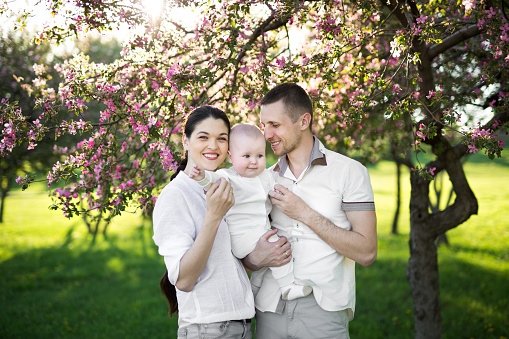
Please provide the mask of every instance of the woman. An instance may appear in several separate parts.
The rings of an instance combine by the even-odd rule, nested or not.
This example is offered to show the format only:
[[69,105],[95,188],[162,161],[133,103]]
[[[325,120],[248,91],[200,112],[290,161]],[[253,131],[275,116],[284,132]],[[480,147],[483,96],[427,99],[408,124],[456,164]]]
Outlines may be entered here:
[[184,129],[183,144],[186,155],[168,184],[162,191],[156,203],[153,215],[154,240],[166,264],[167,271],[161,280],[161,288],[170,303],[170,314],[176,312],[178,302],[179,322],[178,338],[251,338],[251,319],[254,315],[254,301],[248,277],[240,261],[234,257],[231,251],[230,235],[223,216],[234,203],[232,188],[226,180],[214,184],[206,194],[188,175],[194,164],[212,172],[223,162],[227,154],[230,126],[226,113],[208,105],[196,109],[189,115]]

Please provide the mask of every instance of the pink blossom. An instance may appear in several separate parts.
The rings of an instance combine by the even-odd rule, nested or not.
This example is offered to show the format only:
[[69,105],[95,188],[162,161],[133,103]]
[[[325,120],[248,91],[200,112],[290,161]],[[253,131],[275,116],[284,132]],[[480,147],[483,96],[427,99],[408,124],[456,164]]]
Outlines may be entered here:
[[476,0],[463,0],[462,3],[462,4],[465,8],[465,11],[468,12],[473,9],[475,9],[476,5]]
[[426,138],[425,134],[420,131],[416,131],[415,133],[420,139],[425,140]]
[[437,93],[434,91],[430,90],[428,95],[426,97],[427,99],[431,99],[431,97],[432,97]]
[[280,70],[282,70],[284,66],[286,63],[285,57],[283,56],[281,56],[281,58],[276,59],[276,63],[278,64]]
[[86,122],[81,119],[77,122],[76,123],[76,127],[77,125],[78,129],[83,130],[85,129],[86,123]]
[[420,17],[416,19],[416,22],[419,24],[424,24],[428,18],[427,16],[423,15],[420,16]]
[[478,28],[481,29],[483,28],[485,21],[483,18],[480,18],[477,24]]

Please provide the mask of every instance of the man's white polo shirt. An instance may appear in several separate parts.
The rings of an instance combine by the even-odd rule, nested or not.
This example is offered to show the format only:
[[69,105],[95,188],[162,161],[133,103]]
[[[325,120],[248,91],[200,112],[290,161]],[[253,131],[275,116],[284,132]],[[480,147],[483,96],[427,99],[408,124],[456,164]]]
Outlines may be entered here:
[[[311,208],[325,217],[337,226],[349,230],[351,226],[344,211],[365,210],[374,210],[374,197],[367,169],[357,161],[335,152],[326,149],[316,137],[310,158],[308,167],[297,179],[290,170],[286,156],[282,156],[277,164],[271,168],[276,182],[284,186],[300,197]],[[313,286],[313,292],[318,304],[326,311],[337,311],[347,309],[352,320],[355,307],[355,262],[338,253],[327,244],[306,225],[287,216],[274,206],[271,213],[272,226],[278,228],[278,235],[287,237],[291,241],[295,277],[298,284]],[[255,290],[261,285],[255,299],[255,306],[261,311],[277,312],[281,293],[278,285],[269,270],[253,272],[252,281]]]

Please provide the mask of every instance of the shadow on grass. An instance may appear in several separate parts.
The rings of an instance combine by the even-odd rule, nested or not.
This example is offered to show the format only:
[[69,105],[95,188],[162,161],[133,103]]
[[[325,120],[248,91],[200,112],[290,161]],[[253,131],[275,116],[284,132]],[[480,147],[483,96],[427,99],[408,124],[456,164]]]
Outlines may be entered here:
[[352,338],[413,338],[413,321],[412,302],[410,288],[406,280],[405,272],[407,260],[394,258],[386,259],[380,257],[369,267],[356,266],[356,311],[354,320],[350,324],[350,333]]
[[61,246],[35,249],[26,249],[0,264],[0,297],[2,302],[0,322],[1,338],[35,337],[40,338],[70,337],[85,338],[161,338],[176,337],[176,317],[169,319],[167,313],[167,307],[159,289],[159,279],[164,270],[163,261],[147,241],[144,229],[140,228],[139,232],[134,232],[128,237],[111,236],[109,241],[101,241],[90,248],[83,239],[79,241],[72,238],[73,229],[69,230]]
[[[499,270],[495,268],[480,266],[477,262],[466,257],[462,260],[455,257],[448,257],[444,255],[440,263],[441,304],[444,334],[444,338],[509,338],[509,296],[507,289],[509,278],[507,270]],[[484,254],[491,255],[491,250]]]
[[[1,275],[0,280],[0,333],[3,338],[51,338],[60,337],[95,338],[176,338],[176,318],[168,318],[166,304],[160,293],[158,282],[164,268],[162,260],[156,252],[147,227],[141,227],[128,234],[111,234],[108,241],[100,241],[90,248],[85,239],[74,239],[72,229],[67,233],[60,246],[23,250],[0,264]],[[507,291],[507,277],[501,272],[450,256],[441,260],[440,273],[441,299],[444,338],[495,338],[508,337],[509,305]],[[406,252],[406,236],[382,236],[379,257],[372,266],[365,268],[357,264],[357,303],[355,319],[350,325],[351,338],[413,338],[413,317],[411,293],[405,274],[407,262],[405,255],[396,252]]]
[[[509,296],[507,292],[507,282],[509,277],[504,272],[480,266],[473,262],[465,261],[453,257],[442,259],[440,265],[440,295],[443,338],[509,338]],[[379,257],[373,265],[367,268],[357,265],[357,302],[355,319],[350,323],[351,338],[414,338],[413,306],[410,287],[406,278],[407,259],[397,259],[380,252]],[[388,242],[403,242],[404,236],[387,237]]]

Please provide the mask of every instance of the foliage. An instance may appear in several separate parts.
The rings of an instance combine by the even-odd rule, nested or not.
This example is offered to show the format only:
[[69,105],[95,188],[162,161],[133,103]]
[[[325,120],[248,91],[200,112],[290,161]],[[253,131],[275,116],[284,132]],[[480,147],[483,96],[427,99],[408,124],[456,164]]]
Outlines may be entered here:
[[[16,140],[13,128],[15,123],[20,133],[30,134],[31,126],[39,123],[38,117],[41,112],[34,108],[35,104],[29,93],[23,89],[25,83],[35,83],[39,81],[36,77],[32,67],[34,63],[46,64],[51,54],[49,44],[36,45],[31,43],[27,37],[19,32],[4,31],[0,37],[0,110],[3,114],[0,118],[0,124],[6,136],[0,146],[0,153],[4,154],[0,158],[0,175],[2,207],[6,196],[11,189],[14,180],[20,173],[24,173],[28,176],[23,185],[25,189],[36,174],[46,171],[51,164],[59,159],[59,155],[53,152],[54,146],[63,142],[69,141],[68,136],[56,142],[48,137],[43,137],[38,141],[39,147],[32,143],[25,141]],[[50,71],[48,78],[44,80],[48,88],[55,88],[55,74]],[[2,221],[3,207],[0,211],[0,222]],[[21,147],[14,147],[17,143],[21,143]]]
[[[316,132],[331,146],[340,150],[351,151],[362,159],[375,161],[389,142],[393,152],[431,179],[434,170],[412,162],[411,152],[420,152],[420,144],[443,135],[464,142],[472,153],[484,149],[490,157],[500,156],[501,144],[493,135],[494,130],[504,126],[508,102],[506,84],[503,80],[507,78],[507,24],[499,8],[471,1],[446,6],[440,1],[417,3],[403,10],[414,21],[402,30],[394,19],[398,14],[392,2],[383,7],[375,2],[322,1],[248,2],[193,2],[202,13],[195,27],[187,27],[168,16],[174,3],[168,2],[157,18],[143,13],[143,2],[79,1],[69,10],[64,1],[46,1],[50,12],[66,19],[62,25],[44,28],[35,40],[59,43],[68,35],[81,35],[90,30],[108,31],[121,22],[144,29],[125,43],[121,59],[109,64],[96,64],[80,53],[57,66],[63,80],[57,92],[50,91],[44,84],[48,76],[44,67],[36,67],[38,81],[25,87],[37,95],[37,106],[43,111],[37,123],[26,124],[22,118],[13,114],[6,115],[3,122],[13,127],[3,130],[2,154],[10,152],[9,140],[18,143],[28,139],[33,145],[47,135],[58,138],[66,134],[90,133],[81,142],[67,149],[65,160],[54,165],[47,178],[49,185],[62,180],[72,182],[68,187],[55,191],[56,205],[68,217],[93,209],[109,218],[121,213],[130,202],[143,211],[150,211],[154,203],[153,190],[164,182],[180,157],[180,126],[187,113],[195,106],[209,104],[220,106],[229,112],[234,120],[256,120],[256,104],[267,89],[283,81],[295,81],[304,85],[316,101]],[[494,93],[494,99],[489,104],[493,118],[486,126],[472,126],[458,134],[449,131],[459,129],[458,120],[473,120],[478,111],[468,110],[468,104],[485,102]],[[428,44],[430,53],[436,53],[434,83],[421,78],[422,56],[413,49],[417,43]],[[97,121],[86,115],[89,101],[100,101],[104,106]],[[468,39],[460,40],[444,53],[455,34],[467,34],[465,30],[475,31]],[[63,108],[70,114],[62,119],[58,114]],[[29,176],[19,182],[30,183]]]
[[[63,58],[51,51],[51,46],[47,43],[35,44],[29,40],[30,34],[25,28],[23,32],[17,32],[4,28],[0,41],[0,63],[2,67],[0,75],[0,111],[2,111],[1,123],[7,136],[1,145],[0,169],[2,200],[4,200],[11,188],[15,178],[21,173],[26,174],[25,178],[20,177],[17,181],[25,190],[36,177],[46,176],[48,169],[61,158],[62,153],[66,153],[69,145],[76,144],[79,140],[75,135],[68,134],[56,139],[47,134],[37,141],[15,140],[13,121],[17,121],[18,133],[27,135],[28,139],[34,136],[30,126],[42,127],[40,120],[41,109],[35,107],[33,96],[32,86],[46,86],[45,93],[51,100],[57,88],[60,78],[51,65]],[[76,46],[90,57],[96,59],[114,61],[121,48],[120,44],[114,39],[108,41],[95,37],[77,39]],[[88,116],[92,118],[99,115],[101,108],[99,103],[90,102]],[[57,116],[57,120],[65,120],[68,115],[66,111],[60,111]],[[46,76],[43,78],[36,76],[36,72],[45,72]],[[14,147],[20,142],[20,147]],[[14,116],[14,120],[7,119]],[[0,222],[2,215],[0,211]]]

